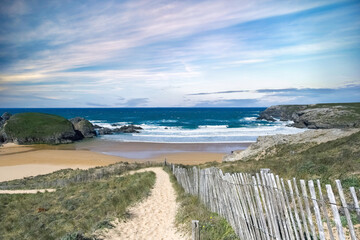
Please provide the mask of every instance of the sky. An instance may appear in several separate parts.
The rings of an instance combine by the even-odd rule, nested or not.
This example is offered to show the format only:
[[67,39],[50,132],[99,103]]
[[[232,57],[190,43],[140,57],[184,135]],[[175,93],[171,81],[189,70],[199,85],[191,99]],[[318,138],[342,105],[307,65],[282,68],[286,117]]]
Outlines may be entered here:
[[360,102],[360,2],[356,0],[345,1],[331,0],[276,0],[262,1],[256,0],[162,1],[152,0],[112,1],[90,0],[86,1],[56,0],[52,1],[18,0],[0,0],[0,108],[25,107],[220,107],[265,107],[277,104],[306,104],[336,102]]

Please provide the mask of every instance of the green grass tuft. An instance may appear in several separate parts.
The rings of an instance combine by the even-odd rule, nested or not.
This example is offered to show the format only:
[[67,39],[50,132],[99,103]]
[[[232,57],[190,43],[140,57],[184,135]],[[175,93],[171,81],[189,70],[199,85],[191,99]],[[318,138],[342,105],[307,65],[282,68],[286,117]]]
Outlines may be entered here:
[[241,172],[254,173],[259,172],[261,168],[270,168],[272,172],[286,179],[291,179],[294,177],[298,179],[320,179],[323,184],[333,184],[335,179],[341,179],[344,188],[351,186],[359,188],[360,184],[360,132],[358,132],[346,137],[320,144],[307,143],[295,144],[285,144],[275,146],[276,150],[275,154],[269,154],[257,161],[251,158],[246,162],[241,161],[220,163],[217,164],[211,163],[200,166],[203,168],[213,166],[219,167],[225,172]]
[[[0,236],[5,239],[83,239],[90,238],[93,232],[97,229],[111,226],[111,219],[126,217],[126,208],[131,204],[140,200],[148,195],[155,182],[155,174],[152,172],[146,172],[120,177],[113,176],[100,180],[92,180],[88,182],[72,183],[63,188],[51,193],[0,195]],[[40,208],[46,210],[39,212]]]

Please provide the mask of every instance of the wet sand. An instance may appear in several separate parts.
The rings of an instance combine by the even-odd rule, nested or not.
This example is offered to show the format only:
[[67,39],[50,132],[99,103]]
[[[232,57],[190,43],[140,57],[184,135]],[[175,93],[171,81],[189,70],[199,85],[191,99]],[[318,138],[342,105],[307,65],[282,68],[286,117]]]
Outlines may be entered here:
[[[224,149],[224,146],[219,146],[211,144],[171,144],[137,143],[128,143],[93,141],[85,141],[79,143],[53,146],[45,145],[33,145],[23,146],[12,144],[6,144],[0,148],[0,181],[4,181],[42,174],[46,174],[55,171],[66,168],[75,168],[85,169],[98,166],[103,166],[119,162],[163,162],[165,158],[171,163],[192,165],[215,161],[221,162],[223,157],[226,152],[222,152],[218,149]],[[123,158],[121,155],[128,156]]]

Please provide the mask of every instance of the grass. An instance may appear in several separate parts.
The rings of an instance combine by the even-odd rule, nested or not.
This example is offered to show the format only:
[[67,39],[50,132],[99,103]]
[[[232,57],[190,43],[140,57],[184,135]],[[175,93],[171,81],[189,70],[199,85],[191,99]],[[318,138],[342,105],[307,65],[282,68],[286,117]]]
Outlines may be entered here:
[[109,176],[104,179],[87,181],[87,182],[70,183],[64,187],[59,189],[55,192],[49,193],[4,195],[0,195],[0,239],[83,239],[92,238],[92,233],[97,229],[106,227],[111,229],[111,220],[125,217],[127,207],[148,195],[155,182],[155,174],[152,172],[145,172],[122,176],[123,177]]
[[92,180],[104,179],[114,175],[119,175],[129,170],[133,170],[138,169],[145,166],[141,164],[122,162],[121,163],[117,163],[104,167],[99,167],[91,168],[86,170],[76,169],[65,169],[59,170],[49,174],[39,175],[32,177],[26,177],[22,179],[18,179],[4,182],[0,182],[0,189],[28,189],[51,188],[63,187],[72,183],[86,182]]
[[291,144],[284,144],[275,146],[276,150],[274,154],[269,154],[261,158],[257,161],[252,156],[247,162],[241,161],[218,163],[209,163],[201,165],[202,168],[214,166],[220,168],[225,172],[241,172],[254,173],[259,172],[261,168],[270,168],[272,172],[286,179],[291,179],[294,177],[298,179],[320,179],[323,184],[333,184],[335,179],[340,179],[344,189],[353,186],[359,189],[360,185],[360,132],[349,136],[317,145],[313,143]]
[[176,179],[169,169],[165,167],[164,170],[168,172],[170,179],[177,194],[177,200],[180,206],[176,218],[176,223],[182,230],[186,232],[191,233],[191,220],[198,220],[201,228],[200,232],[201,240],[208,240],[212,239],[223,240],[236,240],[238,239],[234,231],[227,221],[223,218],[217,214],[209,211],[200,201],[198,197],[190,195],[185,193],[182,187],[177,183]]
[[359,120],[360,112],[360,103],[324,103],[326,104],[321,104],[307,105],[308,110],[309,109],[320,108],[330,108],[335,107],[340,110],[344,110],[348,111],[348,114],[344,114],[340,115],[333,119],[331,120],[333,121],[337,121],[341,123],[345,124],[349,122],[357,121]]
[[48,114],[40,113],[19,113],[12,116],[7,122],[4,128],[6,135],[11,139],[17,139],[21,143],[26,143],[30,139],[33,141],[30,143],[48,143],[48,139],[63,135],[75,136],[75,132],[72,125],[70,121],[60,116]]

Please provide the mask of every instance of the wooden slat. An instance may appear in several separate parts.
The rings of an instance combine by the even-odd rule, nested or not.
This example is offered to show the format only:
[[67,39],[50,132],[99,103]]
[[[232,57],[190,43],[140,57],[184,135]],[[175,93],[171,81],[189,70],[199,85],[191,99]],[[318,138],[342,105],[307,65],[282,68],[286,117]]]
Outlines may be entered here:
[[338,190],[341,202],[342,202],[342,207],[343,205],[344,210],[348,225],[348,227],[350,234],[352,240],[356,240],[357,239],[356,237],[354,227],[351,218],[346,201],[343,191],[342,186],[340,180],[335,180]]
[[277,210],[277,206],[276,201],[274,197],[273,185],[271,180],[270,179],[270,174],[266,173],[264,176],[269,195],[271,210],[272,208],[273,220],[274,228],[276,236],[276,239],[281,239],[280,226],[282,226],[281,221],[280,223],[278,215],[279,211]]
[[317,180],[318,192],[319,190],[320,203],[321,203],[324,214],[325,219],[326,217],[327,226],[329,234],[330,240],[334,240],[334,237],[332,229],[330,222],[330,221],[327,209],[326,204],[325,204],[322,192],[320,182],[320,180]]
[[294,234],[290,219],[288,211],[286,206],[284,194],[280,181],[280,179],[278,175],[276,175],[276,181],[279,192],[279,197],[281,201],[282,202],[278,202],[282,205],[282,208],[283,214],[285,218],[284,221],[286,228],[287,235],[288,239],[295,240]]
[[262,203],[261,205],[260,195],[257,182],[255,176],[252,177],[252,178],[254,186],[255,196],[257,205],[258,213],[260,218],[261,226],[262,224],[261,229],[262,227],[264,235],[264,239],[270,239],[269,232],[268,228],[266,224],[265,217],[263,210]]
[[312,180],[311,179],[308,183],[310,193],[313,205],[316,219],[317,220],[317,224],[319,232],[319,236],[320,240],[325,240],[325,236],[324,229],[322,223],[322,221],[320,213],[320,209],[319,209],[316,197],[315,189],[314,184]]
[[277,220],[279,223],[282,239],[289,239],[288,234],[286,228],[286,223],[283,217],[282,207],[280,203],[280,200],[278,195],[278,191],[279,191],[276,185],[274,174],[271,173],[268,175],[271,183],[271,188],[273,193],[274,199],[273,197],[274,202],[275,210],[277,214]]
[[302,193],[305,205],[305,208],[307,216],[307,220],[308,220],[311,232],[311,233],[314,239],[316,236],[315,227],[312,220],[312,216],[311,211],[309,205],[309,201],[307,193],[306,185],[304,180],[300,180],[300,184],[302,191]]
[[355,209],[357,214],[358,221],[360,221],[360,212],[359,203],[357,198],[355,189],[354,187],[350,187],[350,190],[354,204]]
[[336,226],[338,234],[339,239],[341,240],[345,240],[345,238],[342,226],[341,221],[336,203],[335,197],[332,190],[331,185],[326,185],[327,193],[332,210],[334,219]]
[[305,240],[304,232],[303,231],[302,226],[298,212],[297,207],[296,201],[294,195],[292,185],[290,180],[286,181],[288,182],[289,190],[292,203],[294,211],[295,217],[299,231],[299,233],[301,240]]
[[[174,176],[187,193],[197,196],[211,211],[216,212],[227,220],[239,238],[249,240],[269,240],[274,239],[305,240],[316,238],[325,240],[325,231],[323,225],[322,218],[326,218],[329,239],[335,240],[330,221],[334,219],[339,239],[345,240],[345,237],[334,195],[330,185],[326,185],[327,194],[332,212],[331,220],[321,189],[320,181],[317,179],[318,199],[313,180],[308,182],[310,196],[308,196],[307,187],[304,180],[300,180],[301,194],[299,192],[295,177],[293,181],[294,189],[290,180],[286,181],[288,186],[284,185],[284,180],[273,174],[262,171],[254,176],[242,173],[226,174],[216,168],[201,169],[194,167],[186,169],[169,163]],[[343,191],[340,180],[335,180],[348,225],[349,232],[352,240],[357,239]],[[350,191],[358,217],[360,218],[359,204],[355,189],[351,186]],[[314,222],[316,218],[316,228]]]
[[283,194],[285,198],[286,205],[288,209],[288,213],[289,213],[292,226],[293,230],[293,234],[295,234],[295,239],[298,240],[299,240],[299,237],[298,232],[296,226],[296,225],[292,211],[292,209],[290,205],[288,197],[285,186],[284,181],[281,177],[281,183],[283,191]]
[[244,186],[240,177],[240,173],[237,173],[236,175],[236,179],[237,183],[240,187],[238,189],[240,193],[239,196],[240,196],[242,208],[244,212],[245,217],[249,231],[249,239],[256,239],[254,235],[255,235],[255,232],[254,227],[251,223],[251,219],[249,211],[249,208],[245,197],[246,193],[246,191],[244,188]]
[[302,221],[305,231],[307,240],[308,239],[310,239],[310,235],[307,224],[305,212],[303,208],[302,199],[300,196],[297,185],[296,180],[294,177],[293,180],[296,195],[297,195],[298,202],[300,207],[300,211],[302,219]]
[[267,223],[268,228],[268,232],[269,236],[273,236],[273,228],[270,214],[267,203],[267,196],[265,195],[265,191],[263,190],[264,186],[261,183],[260,177],[259,173],[256,173],[256,175],[258,186],[260,193],[260,198],[262,201],[262,206],[263,206],[265,211],[265,215],[264,220],[265,218],[265,224]]
[[245,194],[246,200],[248,204],[250,211],[250,215],[252,222],[251,224],[254,226],[254,230],[256,239],[261,239],[260,234],[259,228],[253,204],[250,198],[251,198],[248,183],[244,174],[240,173],[240,180],[241,178],[243,185],[244,183],[244,188],[246,192]]
[[262,185],[264,186],[265,200],[267,205],[268,211],[268,221],[271,222],[272,229],[271,233],[276,239],[280,239],[280,235],[278,225],[276,219],[275,213],[274,212],[274,208],[272,203],[272,199],[268,184],[266,178],[267,173],[261,171],[260,174],[262,181]]

